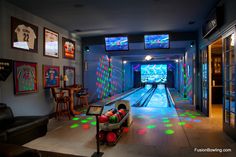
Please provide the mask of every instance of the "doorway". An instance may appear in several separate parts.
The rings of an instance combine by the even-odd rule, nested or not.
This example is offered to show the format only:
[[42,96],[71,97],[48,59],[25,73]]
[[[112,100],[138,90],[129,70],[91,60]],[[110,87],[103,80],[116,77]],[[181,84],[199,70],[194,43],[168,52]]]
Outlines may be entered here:
[[209,51],[209,101],[210,99],[209,106],[209,115],[211,118],[218,119],[216,120],[220,122],[220,124],[219,126],[222,126],[223,114],[223,86],[222,63],[222,55],[223,45],[222,38],[219,38],[208,47]]

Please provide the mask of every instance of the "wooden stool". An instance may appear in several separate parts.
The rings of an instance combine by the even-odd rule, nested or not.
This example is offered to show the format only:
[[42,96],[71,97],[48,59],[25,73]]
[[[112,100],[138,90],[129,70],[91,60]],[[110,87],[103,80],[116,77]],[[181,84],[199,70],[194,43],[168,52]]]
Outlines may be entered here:
[[56,104],[56,119],[58,119],[63,116],[65,115],[68,116],[69,120],[70,118],[70,107],[69,109],[70,102],[70,98],[69,96],[65,96],[65,92],[62,91],[58,92],[57,93],[56,88],[51,88],[53,96],[55,100]]
[[89,95],[87,93],[86,95],[82,95],[79,97],[80,101],[80,104],[83,106],[84,105],[88,106],[88,97]]

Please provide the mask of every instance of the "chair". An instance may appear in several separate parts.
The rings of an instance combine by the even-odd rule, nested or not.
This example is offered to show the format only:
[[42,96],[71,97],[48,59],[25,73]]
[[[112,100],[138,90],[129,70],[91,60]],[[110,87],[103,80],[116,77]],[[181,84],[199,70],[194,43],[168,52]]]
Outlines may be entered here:
[[69,94],[70,94],[68,90],[63,89],[61,90],[57,88],[53,87],[52,89],[51,87],[52,94],[56,103],[56,118],[58,119],[64,115],[68,116],[69,120],[71,118],[70,115],[70,107],[69,109],[70,102],[70,98]]
[[88,97],[89,95],[86,88],[82,88],[76,95],[77,99],[77,104],[78,106],[80,100],[80,105],[83,106],[84,105],[88,106]]

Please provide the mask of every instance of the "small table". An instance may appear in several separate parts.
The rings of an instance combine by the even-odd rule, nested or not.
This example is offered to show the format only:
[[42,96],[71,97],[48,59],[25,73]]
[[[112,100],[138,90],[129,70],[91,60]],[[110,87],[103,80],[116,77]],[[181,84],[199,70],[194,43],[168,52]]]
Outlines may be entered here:
[[78,92],[82,89],[79,87],[67,87],[63,89],[69,90],[70,102],[70,110],[73,115],[77,115],[81,113],[79,111],[75,111],[74,108],[74,93],[77,92]]

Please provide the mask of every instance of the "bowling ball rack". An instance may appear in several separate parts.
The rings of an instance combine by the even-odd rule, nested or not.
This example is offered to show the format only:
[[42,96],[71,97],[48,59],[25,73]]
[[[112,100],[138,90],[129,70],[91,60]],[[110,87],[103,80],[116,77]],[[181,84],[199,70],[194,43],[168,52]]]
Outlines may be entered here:
[[126,127],[127,126],[127,122],[129,115],[129,110],[125,110],[126,112],[125,116],[123,116],[123,117],[119,122],[115,123],[110,123],[108,122],[104,123],[100,123],[100,131],[106,132],[104,133],[107,134],[103,136],[107,137],[105,136],[110,132],[114,132],[116,135],[116,140],[112,142],[109,142],[105,139],[107,138],[103,139],[100,140],[100,144],[107,144],[108,146],[112,146],[116,145],[116,144],[119,140],[121,136],[123,131],[123,127]]

